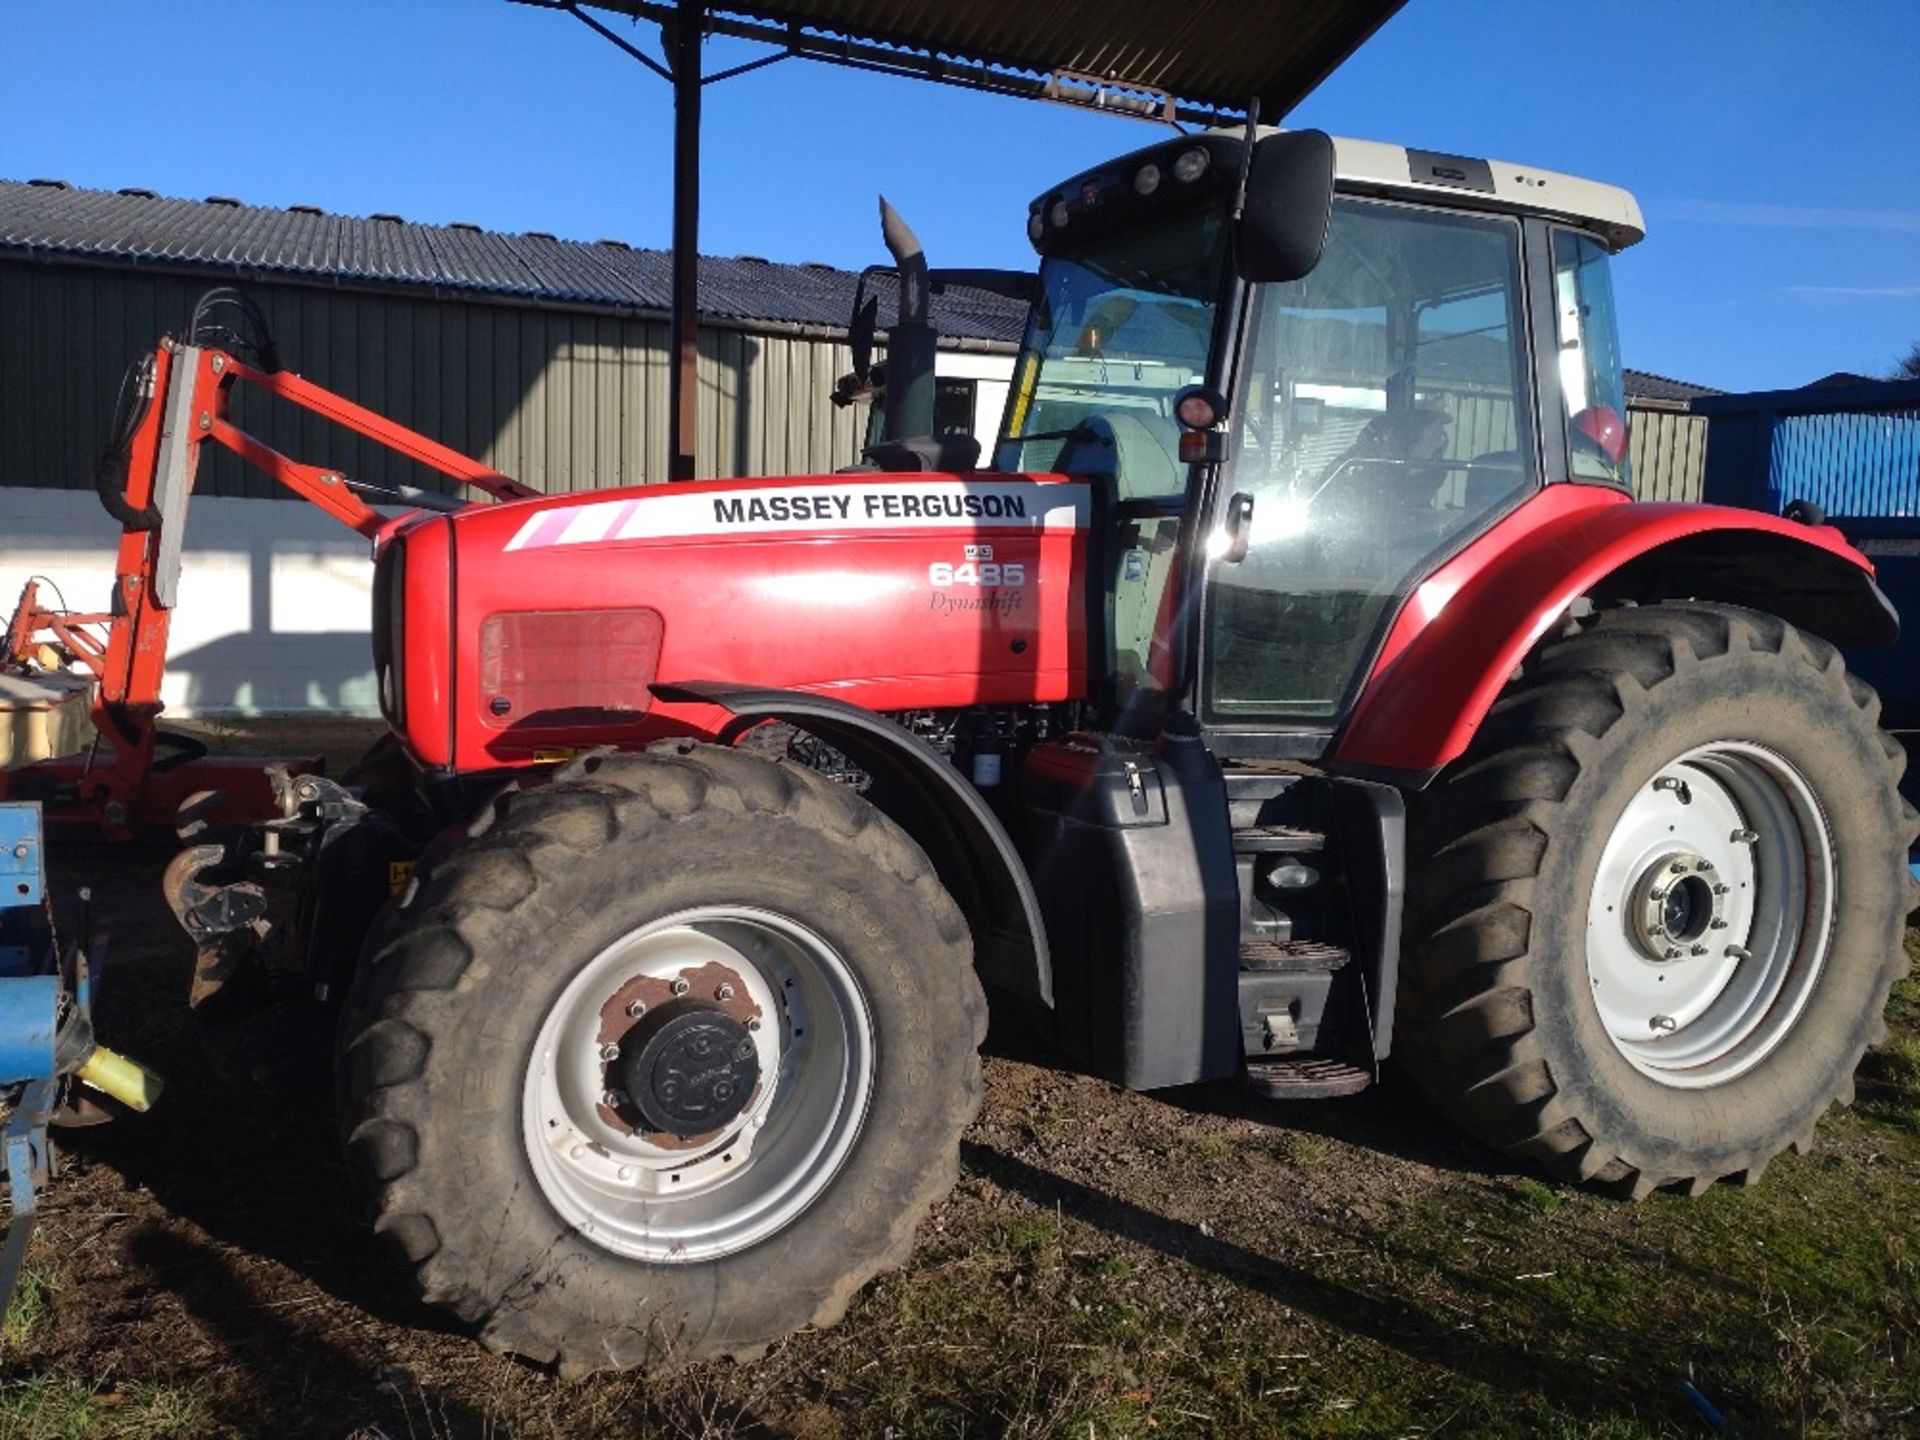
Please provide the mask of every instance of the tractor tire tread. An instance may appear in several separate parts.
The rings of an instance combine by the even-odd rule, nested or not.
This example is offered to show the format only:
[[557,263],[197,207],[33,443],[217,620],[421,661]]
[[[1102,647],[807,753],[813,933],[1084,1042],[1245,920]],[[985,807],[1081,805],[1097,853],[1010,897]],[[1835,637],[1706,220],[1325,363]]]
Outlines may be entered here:
[[[1633,717],[1645,698],[1701,665],[1743,650],[1796,658],[1872,724],[1880,704],[1871,688],[1846,672],[1836,648],[1769,615],[1710,603],[1670,602],[1600,612],[1577,634],[1556,637],[1538,648],[1496,702],[1469,752],[1423,796],[1410,828],[1431,864],[1414,872],[1407,933],[1426,937],[1403,969],[1396,1050],[1438,1109],[1484,1141],[1534,1160],[1558,1177],[1636,1200],[1665,1187],[1696,1195],[1724,1177],[1753,1184],[1775,1152],[1747,1154],[1704,1174],[1657,1174],[1597,1116],[1570,1109],[1540,1041],[1525,978],[1539,860],[1564,822],[1558,810],[1584,769],[1581,752]],[[1852,1071],[1872,1039],[1865,1027],[1817,1110],[1850,1103]],[[1888,989],[1909,970],[1908,956],[1897,945],[1880,972],[1873,1014],[1883,1011]],[[1904,769],[1904,750],[1881,742],[1889,791]],[[1790,1138],[1797,1153],[1812,1145],[1815,1116]],[[1903,804],[1903,836],[1920,831],[1920,814]]]
[[[420,1294],[476,1327],[488,1347],[556,1366],[566,1376],[607,1367],[610,1355],[595,1336],[552,1336],[511,1293],[493,1297],[475,1246],[447,1247],[426,1195],[412,1183],[424,1116],[420,1080],[437,1033],[458,1020],[460,995],[484,972],[490,941],[506,919],[536,902],[543,888],[584,851],[655,836],[697,809],[780,817],[851,845],[872,867],[909,887],[914,907],[930,918],[960,972],[956,977],[969,1056],[938,1131],[957,1136],[977,1115],[984,1094],[977,1050],[987,1030],[987,1000],[970,962],[970,927],[917,845],[893,823],[846,788],[800,764],[676,739],[639,752],[595,751],[562,766],[545,786],[509,787],[491,801],[469,833],[475,838],[422,876],[409,903],[416,923],[366,955],[343,1015],[336,1089],[349,1163],[369,1199],[373,1227],[413,1272]],[[956,1182],[958,1150],[929,1165],[895,1208],[893,1223],[846,1254],[842,1277],[814,1303],[805,1323],[820,1327],[835,1323],[868,1280],[908,1258],[919,1222]],[[753,1336],[646,1359],[654,1367],[723,1356],[744,1360],[764,1351],[770,1336]]]

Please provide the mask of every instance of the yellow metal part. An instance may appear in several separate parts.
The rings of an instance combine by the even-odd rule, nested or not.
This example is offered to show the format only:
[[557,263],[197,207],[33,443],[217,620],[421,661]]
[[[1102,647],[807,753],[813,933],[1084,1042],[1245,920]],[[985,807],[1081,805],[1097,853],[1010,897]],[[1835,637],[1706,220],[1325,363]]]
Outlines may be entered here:
[[159,1097],[164,1087],[161,1078],[138,1063],[103,1046],[98,1046],[76,1073],[81,1081],[138,1112],[146,1112]]
[[28,674],[0,673],[0,771],[85,751],[95,735],[90,712],[92,680],[66,671]]

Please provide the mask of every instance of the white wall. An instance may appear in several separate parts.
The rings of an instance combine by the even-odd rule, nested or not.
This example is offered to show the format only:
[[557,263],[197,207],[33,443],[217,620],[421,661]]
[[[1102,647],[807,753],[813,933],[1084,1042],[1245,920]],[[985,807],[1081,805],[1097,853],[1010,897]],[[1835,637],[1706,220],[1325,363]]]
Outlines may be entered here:
[[1013,373],[1014,357],[1010,355],[940,351],[936,359],[936,375],[940,377],[969,378],[977,381],[973,435],[981,442],[981,467],[991,465]]
[[[378,714],[369,639],[371,567],[368,542],[310,505],[295,502],[200,496],[190,506],[178,603],[173,614],[163,699],[171,715],[310,713],[370,716]],[[107,610],[120,527],[102,509],[92,491],[0,488],[0,615],[9,614],[29,575],[44,575],[58,586],[70,608],[85,611]],[[56,604],[56,597],[42,585],[42,604]]]

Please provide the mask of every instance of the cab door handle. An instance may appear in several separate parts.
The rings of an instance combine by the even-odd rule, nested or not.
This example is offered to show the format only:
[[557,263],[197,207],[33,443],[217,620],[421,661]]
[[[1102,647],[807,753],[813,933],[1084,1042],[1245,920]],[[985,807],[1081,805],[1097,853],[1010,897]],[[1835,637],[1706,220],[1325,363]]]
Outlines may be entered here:
[[1248,550],[1255,496],[1245,492],[1236,492],[1227,501],[1221,528],[1223,547],[1219,556],[1222,563],[1237,564],[1245,558]]

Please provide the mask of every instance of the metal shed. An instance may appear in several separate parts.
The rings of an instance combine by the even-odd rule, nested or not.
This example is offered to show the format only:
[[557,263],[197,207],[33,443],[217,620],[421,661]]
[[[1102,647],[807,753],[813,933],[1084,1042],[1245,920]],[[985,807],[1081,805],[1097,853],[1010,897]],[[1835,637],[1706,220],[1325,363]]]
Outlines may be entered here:
[[[265,307],[292,367],[539,488],[556,492],[667,477],[669,255],[663,251],[402,221],[73,188],[55,183],[0,183],[0,487],[86,488],[123,367],[162,331],[181,327],[197,294],[212,284],[242,282]],[[864,414],[828,404],[833,381],[851,366],[843,341],[857,276],[831,266],[701,257],[700,475],[814,473],[856,460]],[[272,444],[371,481],[424,483],[426,476],[394,473],[406,463],[306,416],[270,414],[250,395],[245,421]],[[950,347],[1010,353],[1019,338],[1020,308],[995,295],[952,288],[936,299],[936,318]],[[203,479],[203,494],[267,496],[279,492],[223,454]]]

